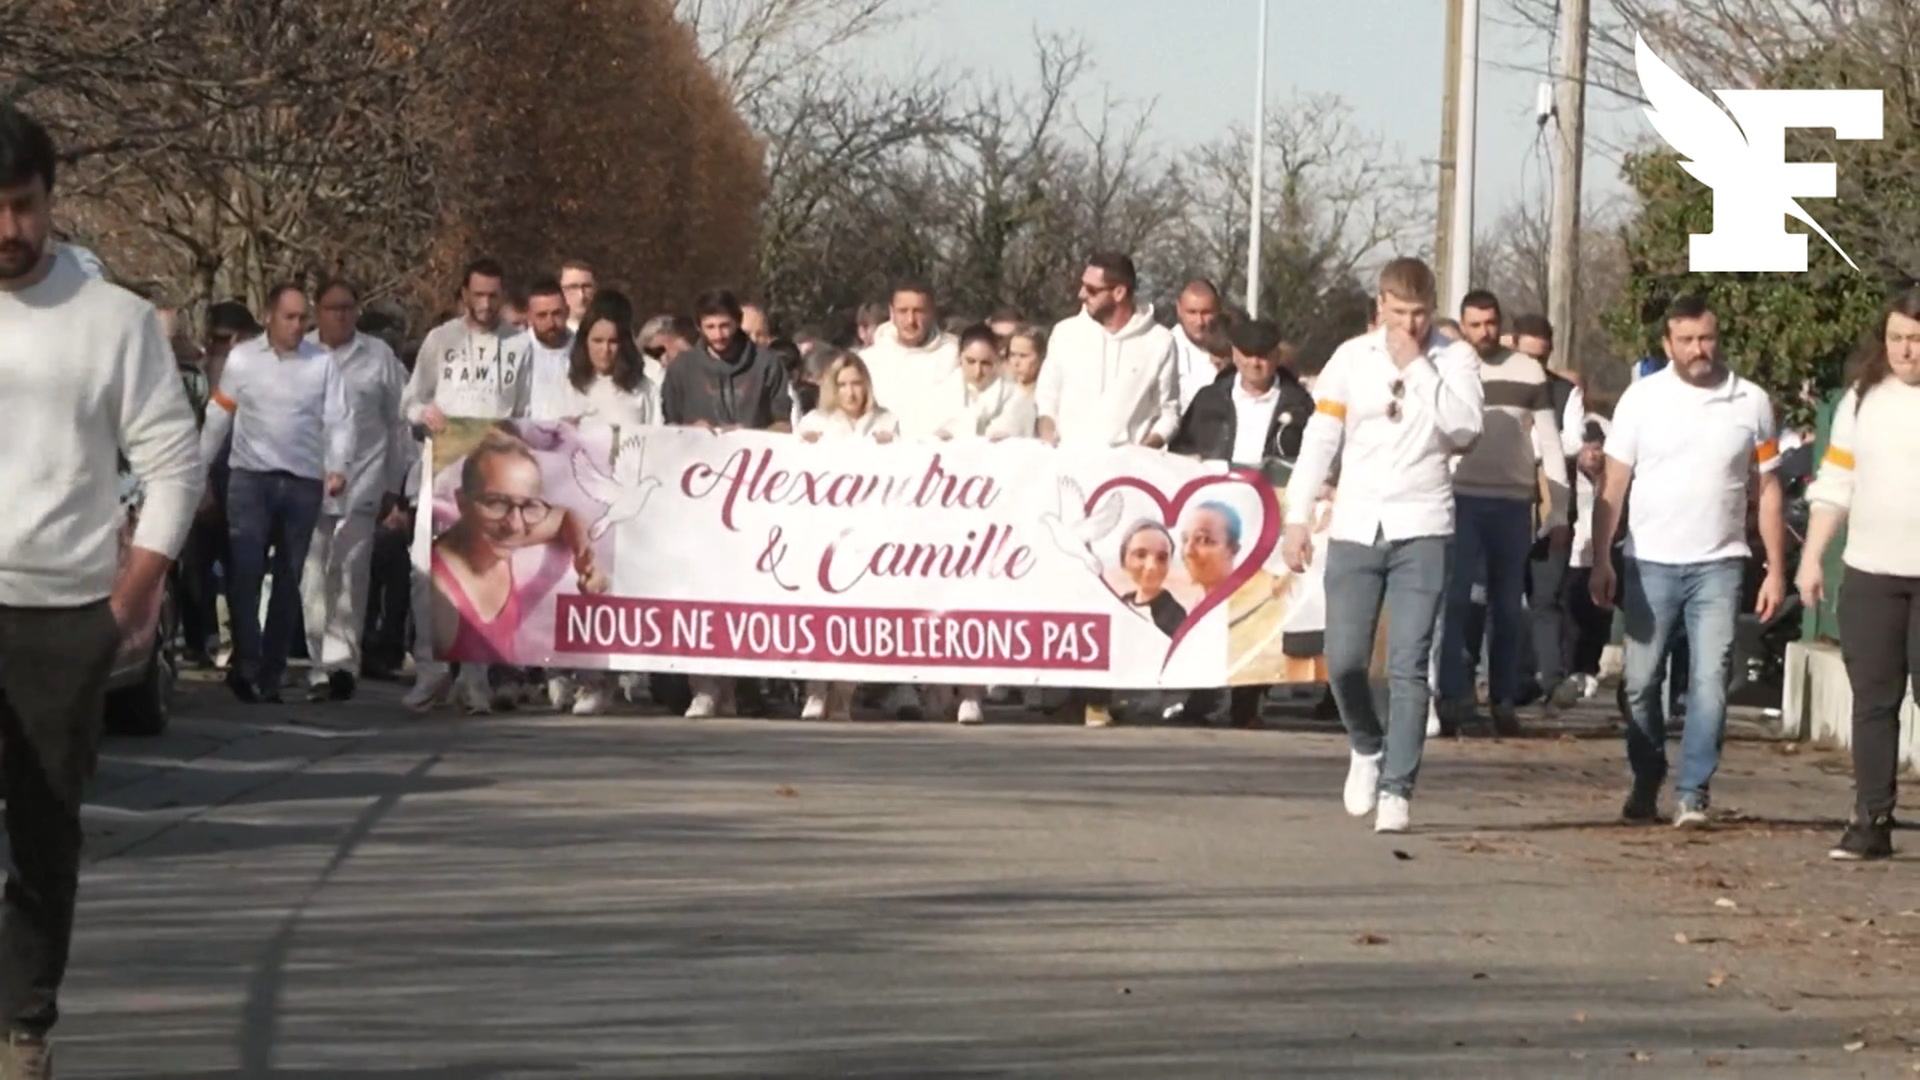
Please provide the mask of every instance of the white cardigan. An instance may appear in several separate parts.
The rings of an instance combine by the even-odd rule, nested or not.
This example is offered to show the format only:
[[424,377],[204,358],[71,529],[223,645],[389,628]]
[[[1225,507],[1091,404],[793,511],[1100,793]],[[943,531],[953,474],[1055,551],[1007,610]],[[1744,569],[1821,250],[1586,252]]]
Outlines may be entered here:
[[895,436],[899,435],[900,425],[894,414],[882,408],[870,407],[867,412],[857,419],[851,419],[838,410],[816,409],[802,417],[796,429],[797,436],[816,432],[822,439],[852,437],[868,437],[882,433]]
[[966,382],[964,369],[956,369],[936,387],[932,394],[936,423],[933,430],[934,435],[958,439],[977,437],[1033,437],[1036,418],[1033,398],[1005,378],[997,378],[984,389],[974,391]]

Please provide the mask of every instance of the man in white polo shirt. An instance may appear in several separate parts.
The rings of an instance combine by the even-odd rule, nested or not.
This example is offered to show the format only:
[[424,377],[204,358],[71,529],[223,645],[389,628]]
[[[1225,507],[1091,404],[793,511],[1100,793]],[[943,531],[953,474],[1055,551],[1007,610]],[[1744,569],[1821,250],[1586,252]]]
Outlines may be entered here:
[[1709,784],[1718,766],[1725,727],[1728,666],[1748,558],[1748,500],[1756,489],[1767,568],[1755,609],[1765,621],[1785,598],[1784,525],[1773,408],[1764,390],[1728,370],[1719,354],[1717,317],[1704,301],[1688,297],[1673,304],[1665,315],[1666,367],[1633,383],[1618,401],[1605,445],[1605,475],[1593,512],[1595,562],[1590,579],[1591,598],[1602,607],[1612,606],[1616,592],[1615,570],[1606,557],[1618,528],[1622,502],[1628,507],[1626,562],[1618,590],[1626,616],[1627,752],[1634,779],[1622,816],[1632,822],[1654,822],[1667,765],[1661,670],[1671,637],[1683,627],[1690,645],[1688,700],[1673,824],[1684,829],[1705,826]]
[[[302,338],[308,314],[308,301],[301,287],[285,283],[269,291],[267,332],[232,349],[201,433],[202,460],[211,461],[230,431],[233,436],[227,503],[231,556],[228,598],[235,647],[226,682],[239,700],[278,702],[296,617],[300,608],[302,571],[321,515],[323,498],[343,495],[352,456],[354,434],[343,380],[331,350]],[[268,574],[270,550],[272,585],[264,628],[260,620],[260,590]]]
[[[1388,263],[1379,277],[1380,328],[1337,348],[1315,383],[1316,402],[1286,494],[1283,557],[1294,573],[1304,573],[1311,551],[1309,519],[1337,456],[1342,464],[1338,492],[1334,500],[1325,573],[1325,651],[1330,685],[1351,742],[1351,762],[1345,793],[1347,812],[1359,818],[1376,811],[1376,832],[1403,832],[1410,826],[1410,799],[1425,743],[1430,692],[1428,676],[1434,631],[1449,571],[1456,512],[1450,460],[1470,447],[1483,431],[1485,398],[1474,348],[1433,331],[1436,284],[1431,270],[1418,259],[1400,258]],[[1388,631],[1389,716],[1383,730],[1373,702],[1370,666],[1382,607],[1391,610]]]

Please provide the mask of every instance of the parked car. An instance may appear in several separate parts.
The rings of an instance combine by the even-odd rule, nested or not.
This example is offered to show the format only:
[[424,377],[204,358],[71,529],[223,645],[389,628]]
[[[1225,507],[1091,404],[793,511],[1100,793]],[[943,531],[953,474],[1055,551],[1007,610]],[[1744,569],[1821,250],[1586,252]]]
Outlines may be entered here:
[[[109,677],[105,718],[107,730],[123,734],[147,736],[162,734],[170,723],[173,699],[179,671],[178,635],[179,625],[174,576],[166,578],[154,626],[126,636]],[[125,471],[121,472],[120,499],[126,515],[121,534],[121,550],[123,561],[137,521],[143,492],[138,481]]]

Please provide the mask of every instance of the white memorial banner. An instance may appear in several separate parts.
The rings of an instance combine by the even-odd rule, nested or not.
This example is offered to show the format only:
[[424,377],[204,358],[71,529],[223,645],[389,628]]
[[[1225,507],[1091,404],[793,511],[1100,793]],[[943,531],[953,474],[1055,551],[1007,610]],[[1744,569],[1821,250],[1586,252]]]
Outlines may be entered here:
[[1279,492],[1257,474],[1140,448],[1060,450],[1027,440],[879,444],[862,438],[808,443],[787,434],[457,420],[430,444],[432,513],[420,515],[414,563],[434,581],[434,654],[454,662],[856,681],[1134,688],[1191,688],[1318,679],[1318,575],[1291,576],[1279,562]]

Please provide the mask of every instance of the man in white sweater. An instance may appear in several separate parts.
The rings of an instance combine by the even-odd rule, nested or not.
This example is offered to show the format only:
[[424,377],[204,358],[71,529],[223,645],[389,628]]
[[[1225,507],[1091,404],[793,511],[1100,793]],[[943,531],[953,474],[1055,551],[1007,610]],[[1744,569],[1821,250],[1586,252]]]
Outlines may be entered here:
[[[533,389],[533,337],[504,323],[500,318],[505,272],[498,262],[485,257],[468,264],[462,276],[462,314],[435,327],[422,342],[404,403],[405,418],[435,434],[443,431],[449,418],[498,419],[527,416]],[[451,687],[447,665],[433,658],[431,634],[423,631],[425,620],[415,617],[416,685],[402,698],[405,706],[420,712],[431,708]],[[490,712],[492,696],[485,668],[475,665],[463,667],[460,696],[463,707],[470,713]],[[429,568],[415,563],[412,585],[413,610],[417,613],[431,612],[433,594]],[[563,284],[573,275],[575,285],[592,290],[591,271],[569,264],[563,273]],[[431,518],[431,502],[418,508]],[[580,289],[566,293],[570,305]],[[430,494],[430,479],[420,487]]]
[[897,285],[891,294],[889,321],[876,328],[872,344],[859,352],[871,373],[873,401],[897,416],[903,439],[931,438],[944,418],[938,389],[959,367],[957,338],[939,331],[932,290],[922,282],[908,281]]
[[351,282],[339,280],[324,283],[316,293],[319,313],[308,342],[332,352],[350,416],[350,451],[345,492],[325,499],[302,577],[303,608],[310,665],[310,698],[343,701],[353,696],[360,673],[361,647],[377,523],[401,500],[406,473],[418,453],[410,428],[401,415],[401,402],[408,375],[388,345],[378,337],[358,332],[359,296]]
[[1136,304],[1137,276],[1132,258],[1122,253],[1098,253],[1088,260],[1079,288],[1083,312],[1057,324],[1049,337],[1048,354],[1036,385],[1037,433],[1040,439],[1058,445],[1164,447],[1178,429],[1181,411],[1172,334],[1154,320],[1153,306]]
[[[344,383],[331,351],[302,337],[310,307],[300,287],[284,283],[269,291],[266,333],[234,348],[224,368],[201,433],[202,458],[210,461],[230,432],[232,441],[227,500],[230,552],[228,598],[235,647],[226,680],[230,690],[242,701],[278,702],[301,599],[301,577],[326,499],[344,496],[354,434]],[[270,570],[272,581],[265,624],[260,622],[260,592]]]
[[[85,789],[93,774],[104,709],[105,683],[123,641],[152,635],[166,577],[193,520],[203,485],[194,415],[152,305],[118,287],[88,276],[74,259],[57,257],[51,240],[56,151],[44,127],[9,104],[0,103],[0,253],[0,378],[16,405],[0,434],[0,592],[0,716],[4,717],[5,826],[12,843],[0,925],[0,1076],[50,1077],[48,1033],[55,1023],[72,934],[82,838],[80,812]],[[144,488],[144,501],[124,557],[119,546],[126,519],[118,499],[121,456]]]
[[[1137,277],[1132,259],[1123,253],[1097,253],[1090,257],[1080,279],[1083,313],[1058,323],[1049,338],[1048,355],[1036,384],[1036,436],[1049,444],[1106,447],[1136,444],[1163,449],[1178,429],[1180,414],[1174,343],[1170,332],[1153,321],[1153,307],[1136,305]],[[1110,692],[1099,690],[1079,694],[1087,727],[1111,726]]]

